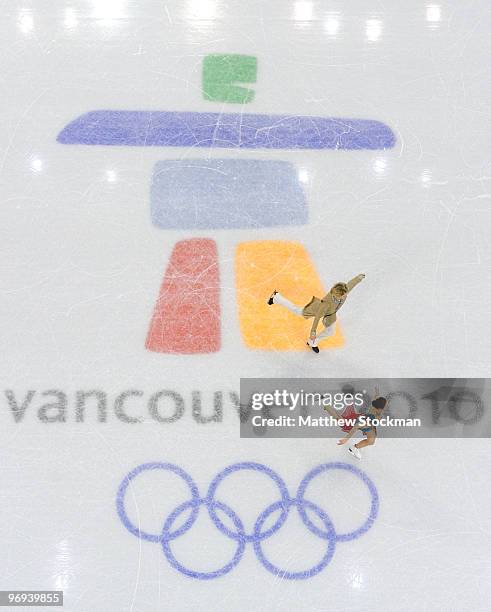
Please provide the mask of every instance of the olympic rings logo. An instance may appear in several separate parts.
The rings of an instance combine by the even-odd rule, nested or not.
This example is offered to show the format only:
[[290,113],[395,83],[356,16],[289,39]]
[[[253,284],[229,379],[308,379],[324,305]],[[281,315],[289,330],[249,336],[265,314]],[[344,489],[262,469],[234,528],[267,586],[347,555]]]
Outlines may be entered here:
[[[252,462],[236,463],[227,467],[217,474],[211,483],[205,497],[200,497],[197,486],[189,474],[179,466],[169,463],[154,462],[140,465],[126,475],[118,488],[116,503],[118,515],[129,532],[141,539],[161,544],[164,554],[171,566],[186,576],[202,580],[214,579],[227,574],[240,562],[247,544],[251,543],[258,560],[269,572],[286,579],[304,579],[313,577],[326,567],[334,555],[336,543],[354,540],[369,530],[378,515],[379,501],[376,486],[363,471],[347,463],[335,462],[320,464],[305,475],[299,486],[295,497],[291,497],[284,481],[275,471],[263,464]],[[141,473],[154,470],[165,470],[173,473],[182,479],[190,490],[190,499],[176,507],[165,519],[161,533],[149,533],[134,525],[126,513],[125,498],[129,485]],[[305,498],[308,486],[318,475],[333,470],[343,470],[355,476],[367,487],[371,500],[368,517],[358,528],[350,532],[338,533],[328,515],[322,508]],[[233,558],[222,567],[209,572],[195,571],[184,566],[173,553],[171,543],[191,529],[197,518],[201,506],[205,506],[214,525],[223,535],[237,543]],[[262,542],[278,532],[286,520],[292,507],[296,508],[303,523],[310,532],[326,542],[326,550],[320,562],[304,571],[290,571],[276,566],[268,560],[263,550]],[[229,475],[243,470],[251,470],[268,476],[278,488],[279,499],[268,506],[257,517],[252,533],[247,533],[240,517],[231,507],[217,499],[217,489]],[[264,524],[275,511],[280,514],[271,527],[265,529]],[[181,526],[174,528],[176,521],[189,509],[191,513]],[[233,529],[226,525],[217,513],[222,513],[230,519]],[[307,513],[316,515],[323,527],[316,526]]]

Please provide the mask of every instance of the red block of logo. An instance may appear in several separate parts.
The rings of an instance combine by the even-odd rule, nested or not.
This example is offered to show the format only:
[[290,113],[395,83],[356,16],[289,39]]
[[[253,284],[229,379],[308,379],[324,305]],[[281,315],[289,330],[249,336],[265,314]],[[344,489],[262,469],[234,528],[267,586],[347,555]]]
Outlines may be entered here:
[[146,341],[146,348],[154,352],[187,354],[208,353],[217,352],[220,348],[220,325],[219,270],[216,244],[212,239],[197,239],[179,241],[174,248],[166,270],[152,318]]

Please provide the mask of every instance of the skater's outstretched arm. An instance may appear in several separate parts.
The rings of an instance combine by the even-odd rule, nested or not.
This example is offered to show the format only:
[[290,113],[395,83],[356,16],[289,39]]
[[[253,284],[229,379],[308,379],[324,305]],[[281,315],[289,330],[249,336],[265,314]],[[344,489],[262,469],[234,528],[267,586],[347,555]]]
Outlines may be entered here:
[[349,292],[358,284],[365,278],[365,274],[360,274],[355,277],[346,283]]
[[338,445],[341,445],[346,443],[354,434],[359,428],[359,425],[355,425],[343,439],[338,440]]

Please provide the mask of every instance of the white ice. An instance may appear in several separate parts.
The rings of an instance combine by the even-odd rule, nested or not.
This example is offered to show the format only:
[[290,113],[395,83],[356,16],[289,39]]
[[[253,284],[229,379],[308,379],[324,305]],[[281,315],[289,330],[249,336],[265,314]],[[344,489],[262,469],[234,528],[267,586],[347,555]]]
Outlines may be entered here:
[[[248,542],[242,561],[227,575],[207,582],[185,577],[169,565],[159,544],[140,540],[125,529],[116,512],[116,491],[123,476],[142,462],[173,462],[190,473],[203,496],[213,477],[226,466],[243,460],[263,463],[282,475],[292,496],[304,475],[321,462],[356,462],[332,440],[240,440],[237,414],[227,394],[238,390],[240,377],[485,377],[491,366],[490,305],[491,134],[489,69],[491,16],[487,1],[351,1],[121,0],[26,1],[1,4],[0,189],[0,346],[0,590],[63,589],[67,612],[237,611],[488,611],[491,572],[489,440],[379,440],[356,464],[376,483],[381,507],[373,528],[354,542],[339,542],[330,564],[313,579],[287,581],[262,568]],[[165,267],[176,240],[207,233],[156,230],[149,220],[149,182],[155,161],[193,155],[290,160],[301,168],[310,209],[309,227],[208,232],[218,243],[221,269],[223,334],[221,351],[212,355],[175,356],[145,351],[145,334]],[[385,151],[255,151],[65,146],[56,143],[56,134],[77,115],[97,109],[239,112],[240,107],[204,101],[201,91],[202,59],[209,53],[244,53],[259,58],[255,100],[243,112],[374,118],[390,125],[397,137],[395,148]],[[239,331],[234,281],[234,246],[242,240],[291,239],[304,242],[326,285],[365,272],[366,278],[340,314],[346,341],[344,348],[321,352],[254,352],[243,346]],[[138,481],[128,506],[133,518],[158,531],[187,494],[179,479],[161,473]],[[353,529],[367,512],[367,492],[353,480],[336,475],[317,480],[311,495],[339,529]],[[170,546],[180,561],[204,572],[230,560],[234,544],[221,535],[202,512],[194,528]],[[293,511],[287,523],[264,546],[273,561],[294,572],[317,562],[326,542],[308,532]],[[250,529],[258,515],[278,497],[271,485],[257,474],[243,474],[223,485],[223,497]],[[171,389],[184,398],[184,416],[176,423],[159,424],[150,418],[145,405],[152,392]],[[75,392],[102,389],[110,399],[106,423],[98,422],[95,408],[88,409],[84,422],[76,422]],[[192,415],[192,391],[202,391],[205,413],[212,413],[212,392],[224,391],[223,421],[199,425]],[[41,423],[37,410],[53,398],[47,391],[63,390],[68,402],[65,423]],[[145,420],[132,424],[120,422],[112,409],[115,396],[128,389],[143,392],[128,402],[128,412]],[[11,389],[20,405],[31,389],[36,392],[17,423],[4,392]]]

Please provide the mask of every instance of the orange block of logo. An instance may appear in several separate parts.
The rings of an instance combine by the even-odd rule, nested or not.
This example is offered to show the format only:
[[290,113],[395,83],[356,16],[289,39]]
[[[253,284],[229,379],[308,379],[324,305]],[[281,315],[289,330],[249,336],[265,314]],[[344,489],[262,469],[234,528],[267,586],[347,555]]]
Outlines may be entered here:
[[[301,307],[308,303],[313,295],[321,297],[326,293],[307,251],[300,243],[289,241],[254,241],[238,244],[235,264],[240,328],[243,339],[248,348],[279,351],[290,350],[309,350],[306,344],[312,321],[296,315],[279,305],[268,306],[267,301],[274,288],[295,304]],[[340,326],[337,320],[334,335],[318,343],[323,348],[333,348],[343,346],[344,340]],[[324,328],[319,322],[318,333]]]

